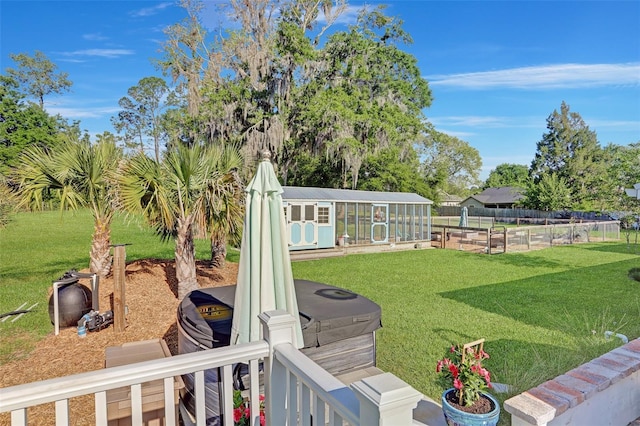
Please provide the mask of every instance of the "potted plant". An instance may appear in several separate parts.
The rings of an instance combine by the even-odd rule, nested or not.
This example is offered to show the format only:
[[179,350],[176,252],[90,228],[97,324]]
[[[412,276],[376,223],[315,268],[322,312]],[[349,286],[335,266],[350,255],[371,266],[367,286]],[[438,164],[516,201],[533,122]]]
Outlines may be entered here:
[[445,418],[449,426],[469,426],[474,425],[495,426],[499,420],[500,408],[498,401],[486,391],[492,387],[489,372],[481,363],[490,356],[483,350],[484,338],[461,346],[451,346],[450,355],[437,362],[436,372],[440,374],[441,381],[446,389],[442,395],[442,405]]
[[[243,397],[241,391],[237,390],[234,390],[234,396],[233,400],[234,404],[233,416],[234,420],[234,426],[251,426],[251,420],[250,404],[248,399]],[[259,395],[260,403],[259,407],[260,413],[259,422],[260,420],[260,426],[265,426],[264,395]]]

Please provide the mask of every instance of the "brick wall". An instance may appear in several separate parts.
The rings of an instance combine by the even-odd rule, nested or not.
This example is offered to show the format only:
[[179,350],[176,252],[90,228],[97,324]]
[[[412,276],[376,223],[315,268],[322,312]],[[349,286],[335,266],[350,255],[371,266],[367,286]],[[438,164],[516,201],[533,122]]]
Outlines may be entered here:
[[538,426],[577,425],[626,425],[640,417],[640,339],[636,339],[572,370],[525,392],[511,398],[504,403],[504,409],[512,415],[512,426],[534,425]]

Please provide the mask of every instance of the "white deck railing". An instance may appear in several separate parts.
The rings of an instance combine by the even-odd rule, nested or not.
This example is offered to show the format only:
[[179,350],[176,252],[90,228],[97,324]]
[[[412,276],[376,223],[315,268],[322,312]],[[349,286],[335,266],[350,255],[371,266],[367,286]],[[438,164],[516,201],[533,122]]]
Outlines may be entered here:
[[221,367],[222,399],[221,412],[230,414],[223,417],[223,426],[233,426],[233,391],[232,366],[238,362],[249,363],[251,412],[255,417],[251,424],[257,425],[259,395],[258,362],[264,360],[265,415],[268,425],[312,425],[332,425],[349,424],[355,426],[400,426],[412,424],[412,412],[423,395],[390,373],[367,378],[346,386],[299,351],[292,344],[294,318],[282,311],[274,311],[261,314],[265,339],[263,341],[174,356],[168,358],[131,364],[0,389],[0,412],[11,412],[11,425],[27,425],[27,408],[43,404],[55,402],[56,425],[75,424],[69,413],[69,399],[78,396],[95,394],[95,424],[108,425],[106,391],[127,386],[131,388],[131,420],[133,425],[143,425],[142,384],[159,379],[164,381],[165,425],[175,426],[175,407],[173,377],[194,372],[195,415],[197,425],[206,425],[204,370]]

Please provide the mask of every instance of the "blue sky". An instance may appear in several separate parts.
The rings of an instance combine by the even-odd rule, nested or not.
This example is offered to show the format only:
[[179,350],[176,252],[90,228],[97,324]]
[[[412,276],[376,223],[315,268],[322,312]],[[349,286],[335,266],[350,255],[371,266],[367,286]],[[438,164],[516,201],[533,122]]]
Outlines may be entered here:
[[[499,163],[531,164],[538,143],[546,129],[546,118],[565,100],[597,134],[600,143],[624,145],[640,141],[640,1],[544,1],[388,1],[386,13],[404,19],[404,28],[413,38],[414,44],[402,47],[414,55],[433,92],[433,105],[424,112],[438,130],[460,138],[479,150],[483,163],[482,179]],[[47,110],[81,122],[81,127],[95,134],[113,130],[109,120],[118,112],[117,100],[141,79],[150,75],[160,76],[150,59],[160,57],[159,44],[165,39],[162,29],[181,20],[185,13],[175,2],[102,0],[62,1],[0,0],[0,70],[14,66],[8,54],[43,52],[73,81],[72,93],[45,99]],[[352,2],[342,21],[349,24],[361,2]],[[207,21],[220,19],[212,15],[214,8],[209,8]]]

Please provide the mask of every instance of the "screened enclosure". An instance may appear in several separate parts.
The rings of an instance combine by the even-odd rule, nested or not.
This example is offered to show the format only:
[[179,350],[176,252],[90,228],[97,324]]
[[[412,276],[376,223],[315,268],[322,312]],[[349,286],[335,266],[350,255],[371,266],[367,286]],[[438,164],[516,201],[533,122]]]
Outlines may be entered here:
[[344,245],[388,244],[429,240],[431,236],[431,209],[432,201],[414,193],[383,192],[300,187],[284,187],[283,199],[286,215],[290,250],[328,248]]

